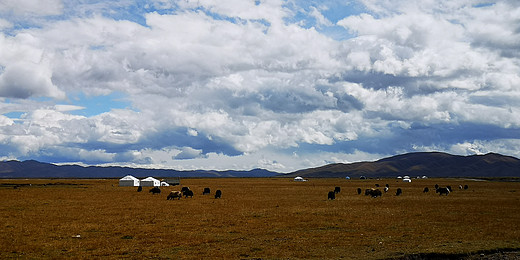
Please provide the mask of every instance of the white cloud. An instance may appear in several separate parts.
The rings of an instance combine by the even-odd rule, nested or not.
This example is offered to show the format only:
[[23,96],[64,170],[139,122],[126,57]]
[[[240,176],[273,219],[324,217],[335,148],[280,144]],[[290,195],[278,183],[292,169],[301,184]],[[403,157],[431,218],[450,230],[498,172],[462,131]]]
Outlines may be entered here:
[[194,149],[190,147],[184,147],[181,152],[173,157],[173,159],[180,160],[193,159],[201,156],[202,150]]
[[65,98],[65,93],[59,89],[56,85],[54,85],[51,79],[52,73],[47,66],[26,62],[20,62],[18,63],[10,64],[0,76],[0,96],[5,97],[18,98],[41,97],[50,97],[60,99]]
[[[39,157],[44,150],[47,157],[54,155],[68,160],[178,167],[188,169],[200,167],[221,169],[263,167],[285,171],[336,161],[370,159],[399,152],[421,149],[464,149],[464,143],[480,144],[479,151],[501,142],[501,151],[512,153],[513,142],[493,141],[519,129],[519,69],[517,15],[520,9],[514,1],[476,7],[474,1],[359,1],[365,6],[364,13],[342,18],[327,16],[328,5],[297,7],[289,2],[273,1],[231,1],[223,3],[211,1],[149,1],[141,5],[128,2],[66,4],[51,2],[48,10],[32,11],[29,7],[15,7],[12,1],[3,2],[11,14],[0,21],[9,32],[0,34],[0,111],[6,116],[0,117],[0,141],[7,149],[1,156],[21,155]],[[71,99],[67,105],[55,104],[78,94],[88,96],[107,95],[114,92],[121,93],[131,104],[129,108],[103,110],[108,112],[89,117],[72,115],[90,106]],[[341,27],[355,34],[349,40],[335,40],[320,31],[320,27]],[[494,131],[470,139],[448,129],[469,129],[486,126]],[[22,8],[41,21],[38,27],[22,26]],[[295,14],[307,16],[304,21],[317,21],[303,28]],[[52,19],[44,16],[61,15]]]
[[63,10],[63,4],[61,0],[41,0],[37,1],[31,0],[2,0],[0,3],[0,8],[1,12],[12,12],[17,15],[34,15],[38,16],[57,15],[61,14]]

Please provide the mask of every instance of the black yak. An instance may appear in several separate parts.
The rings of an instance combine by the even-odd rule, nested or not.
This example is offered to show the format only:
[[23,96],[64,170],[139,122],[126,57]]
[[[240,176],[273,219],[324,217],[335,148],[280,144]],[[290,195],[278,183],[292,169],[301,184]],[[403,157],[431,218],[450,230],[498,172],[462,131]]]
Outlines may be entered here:
[[360,195],[362,191],[362,189],[361,188],[357,188],[357,194]]
[[382,195],[382,194],[381,190],[372,188],[370,189],[366,189],[365,191],[365,195],[369,195],[374,198],[379,197],[383,196]]
[[161,189],[158,187],[154,187],[148,191],[154,195],[157,194],[159,194],[161,193]]
[[328,194],[328,200],[335,200],[335,192],[333,191],[329,191]]
[[137,192],[141,192],[142,190],[142,186],[139,186],[137,190]]
[[221,190],[217,190],[215,193],[215,199],[220,199],[222,196],[222,191]]
[[446,187],[440,187],[436,189],[436,193],[439,193],[439,195],[445,194],[446,196],[450,193],[450,189]]
[[221,190],[217,190],[215,194],[215,199],[220,198],[221,198],[222,194]]
[[203,194],[203,195],[210,194],[210,188],[206,187],[205,189],[204,187]]
[[192,198],[194,194],[192,190],[187,190],[182,194],[186,197],[184,198],[190,197]]
[[429,188],[427,187],[425,187],[423,191],[423,193],[428,193],[429,192]]
[[396,194],[394,195],[399,196],[402,194],[402,189],[400,188],[399,187],[396,191]]
[[184,197],[186,194],[186,192],[191,191],[189,187],[185,186],[187,187],[183,187],[182,186],[181,191]]
[[341,188],[339,187],[335,187],[334,191],[335,193],[339,193],[341,190]]

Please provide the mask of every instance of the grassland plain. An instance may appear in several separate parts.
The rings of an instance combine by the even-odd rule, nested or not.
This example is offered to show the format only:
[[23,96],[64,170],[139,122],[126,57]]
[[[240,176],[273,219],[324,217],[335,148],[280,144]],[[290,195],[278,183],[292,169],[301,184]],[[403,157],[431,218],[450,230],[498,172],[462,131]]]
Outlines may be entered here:
[[[158,259],[254,259],[373,259],[396,258],[418,253],[429,254],[437,253],[462,254],[500,248],[520,248],[520,182],[497,182],[456,179],[437,179],[415,180],[411,183],[403,183],[393,179],[373,180],[315,179],[304,182],[296,182],[286,178],[229,178],[197,179],[182,179],[181,186],[189,186],[195,193],[194,197],[171,201],[165,199],[170,190],[180,190],[179,186],[163,187],[161,195],[153,195],[146,189],[138,194],[135,187],[119,187],[116,179],[101,180],[87,179],[64,180],[58,179],[0,180],[0,258],[36,259],[59,258],[90,259],[94,258],[133,259],[153,258]],[[356,189],[374,187],[376,183],[382,186],[388,183],[391,189],[379,199],[356,194]],[[440,196],[434,192],[422,193],[424,186],[432,189],[435,184],[457,188],[448,196]],[[327,200],[327,193],[336,186],[342,187],[335,201]],[[222,199],[216,199],[212,196],[217,188],[222,190]],[[201,195],[204,187],[212,188],[212,195]],[[402,196],[394,196],[398,187],[403,189]],[[458,190],[460,184],[469,186],[469,190]]]

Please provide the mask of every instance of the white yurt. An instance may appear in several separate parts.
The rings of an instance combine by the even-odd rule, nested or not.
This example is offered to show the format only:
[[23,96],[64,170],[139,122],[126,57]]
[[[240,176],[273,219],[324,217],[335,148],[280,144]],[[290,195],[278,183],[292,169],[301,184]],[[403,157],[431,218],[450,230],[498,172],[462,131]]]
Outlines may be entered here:
[[130,175],[127,175],[119,180],[119,186],[139,186],[140,184],[140,180]]
[[306,181],[303,177],[298,177],[300,176],[296,177],[295,176],[294,181],[303,181],[301,182]]
[[171,186],[166,182],[162,181],[160,184],[160,186]]
[[407,178],[405,178],[404,177],[403,182],[411,182],[411,179]]
[[160,182],[159,180],[152,177],[148,177],[140,181],[141,186],[154,187],[160,186]]

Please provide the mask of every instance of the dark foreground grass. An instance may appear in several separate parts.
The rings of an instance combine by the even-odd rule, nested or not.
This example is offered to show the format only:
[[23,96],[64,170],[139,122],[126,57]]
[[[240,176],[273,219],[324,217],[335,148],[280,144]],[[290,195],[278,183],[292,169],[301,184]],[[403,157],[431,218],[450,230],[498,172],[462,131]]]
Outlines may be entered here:
[[[53,258],[111,258],[200,259],[215,258],[238,259],[242,258],[285,259],[383,259],[437,256],[463,256],[475,252],[490,252],[497,249],[515,249],[520,247],[520,183],[440,179],[417,180],[411,183],[402,183],[392,179],[375,180],[312,179],[307,182],[294,182],[290,179],[268,178],[254,179],[225,178],[221,179],[182,179],[182,185],[190,187],[195,193],[194,198],[166,201],[167,192],[181,187],[164,187],[161,195],[151,195],[146,187],[140,194],[135,187],[118,187],[117,180],[1,180],[0,191],[0,258],[23,258],[30,259]],[[376,183],[381,185],[390,184],[390,192],[376,199],[355,193],[357,188],[374,187]],[[422,192],[424,187],[432,189],[435,184],[450,185],[456,189],[448,196]],[[334,201],[327,200],[327,193],[336,186],[340,186],[342,190]],[[213,199],[213,193],[220,188],[223,194],[221,199]],[[201,195],[204,187],[212,188],[212,195]],[[404,189],[401,196],[394,196],[397,187]],[[460,184],[469,186],[469,190],[458,190]]]

